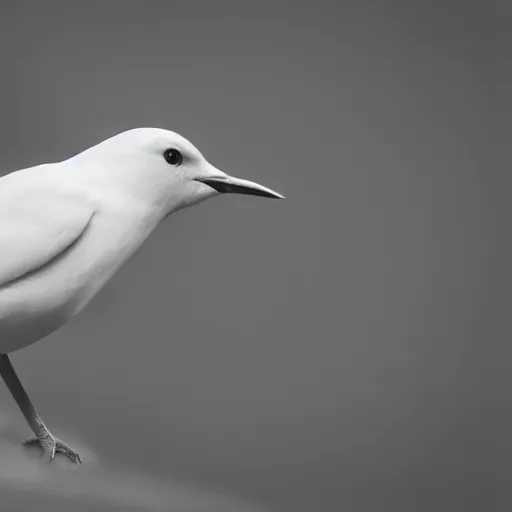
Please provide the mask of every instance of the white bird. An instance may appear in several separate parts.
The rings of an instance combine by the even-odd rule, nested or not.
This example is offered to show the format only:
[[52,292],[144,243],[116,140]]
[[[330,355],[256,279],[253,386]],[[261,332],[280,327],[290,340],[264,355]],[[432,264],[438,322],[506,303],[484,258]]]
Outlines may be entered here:
[[0,181],[0,373],[35,435],[28,443],[39,444],[51,460],[58,452],[80,464],[80,456],[75,450],[51,434],[34,408],[12,366],[8,354],[34,343],[59,328],[84,308],[96,294],[141,245],[159,223],[173,212],[222,193],[237,193],[284,199],[282,195],[253,182],[229,176],[211,165],[194,145],[174,132],[153,128],[137,128],[118,134],[65,161],[28,168],[4,176]]

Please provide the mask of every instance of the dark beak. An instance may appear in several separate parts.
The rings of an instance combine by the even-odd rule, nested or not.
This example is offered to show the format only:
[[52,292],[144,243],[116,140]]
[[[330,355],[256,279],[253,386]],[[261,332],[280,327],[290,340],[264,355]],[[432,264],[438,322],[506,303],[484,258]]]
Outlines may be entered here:
[[211,176],[195,178],[196,181],[206,184],[220,193],[231,193],[251,195],[260,196],[269,198],[284,199],[284,196],[268,188],[253,182],[233,177],[227,175],[225,176]]

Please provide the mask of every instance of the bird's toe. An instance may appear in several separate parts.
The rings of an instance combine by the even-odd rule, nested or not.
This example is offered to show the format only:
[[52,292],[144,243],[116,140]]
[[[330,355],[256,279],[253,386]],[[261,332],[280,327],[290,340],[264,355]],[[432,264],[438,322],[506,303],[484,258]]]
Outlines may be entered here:
[[76,464],[82,464],[81,458],[78,452],[62,441],[56,438],[56,452],[64,455],[70,459],[70,460]]
[[33,447],[38,446],[49,458],[51,460],[55,457],[56,449],[56,439],[48,432],[43,432],[40,436],[35,438],[31,438],[27,440],[22,444],[27,447]]
[[48,433],[40,438],[33,438],[26,440],[23,444],[27,447],[38,447],[48,456],[50,460],[54,459],[56,454],[59,453],[65,456],[75,464],[82,464],[81,458],[78,452],[62,441]]

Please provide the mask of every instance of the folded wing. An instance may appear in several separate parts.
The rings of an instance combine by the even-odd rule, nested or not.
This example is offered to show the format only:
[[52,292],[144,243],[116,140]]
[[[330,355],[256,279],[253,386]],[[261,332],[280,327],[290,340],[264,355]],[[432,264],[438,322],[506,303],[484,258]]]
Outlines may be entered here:
[[85,196],[80,191],[59,185],[52,174],[42,172],[38,174],[21,171],[0,179],[0,287],[45,266],[73,245],[79,240],[89,224],[94,214],[94,209]]

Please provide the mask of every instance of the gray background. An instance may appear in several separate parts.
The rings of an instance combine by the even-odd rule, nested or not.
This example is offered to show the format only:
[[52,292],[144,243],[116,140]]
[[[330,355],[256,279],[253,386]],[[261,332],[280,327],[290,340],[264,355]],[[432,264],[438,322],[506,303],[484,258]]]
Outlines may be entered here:
[[[2,7],[2,121],[0,125],[1,164],[5,171],[65,158],[123,129],[138,126],[167,127],[191,139],[212,163],[227,172],[258,181],[287,195],[287,202],[230,196],[217,198],[170,218],[81,315],[49,338],[12,356],[19,374],[51,429],[72,432],[105,461],[134,468],[165,480],[177,478],[285,511],[418,511],[509,510],[510,472],[508,338],[504,283],[510,280],[504,241],[509,169],[498,151],[505,138],[509,72],[501,67],[510,56],[509,15],[503,4],[456,2],[108,2],[6,2]],[[3,389],[3,410],[18,412]]]

